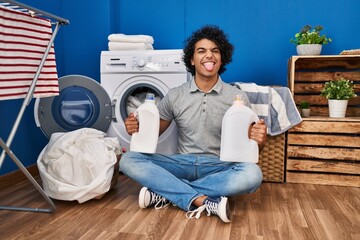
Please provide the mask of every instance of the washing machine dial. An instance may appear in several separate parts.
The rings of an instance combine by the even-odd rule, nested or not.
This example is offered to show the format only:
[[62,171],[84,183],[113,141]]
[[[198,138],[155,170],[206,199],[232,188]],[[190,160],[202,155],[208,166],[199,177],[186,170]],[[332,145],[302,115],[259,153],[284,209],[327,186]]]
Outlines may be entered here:
[[143,67],[147,64],[146,63],[145,59],[141,58],[140,57],[137,61],[137,66],[139,67]]

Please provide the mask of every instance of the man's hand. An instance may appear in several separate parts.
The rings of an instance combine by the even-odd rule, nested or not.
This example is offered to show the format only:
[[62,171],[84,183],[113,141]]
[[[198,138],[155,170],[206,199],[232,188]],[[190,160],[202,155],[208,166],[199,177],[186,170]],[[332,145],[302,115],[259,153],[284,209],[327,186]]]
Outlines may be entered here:
[[259,150],[261,151],[265,145],[267,140],[267,127],[263,119],[260,119],[257,123],[253,124],[251,129],[250,131],[249,138],[257,142],[259,146]]
[[137,119],[134,114],[135,113],[130,113],[128,117],[125,120],[125,124],[126,130],[129,135],[131,135],[136,132],[138,132],[139,128],[139,124]]

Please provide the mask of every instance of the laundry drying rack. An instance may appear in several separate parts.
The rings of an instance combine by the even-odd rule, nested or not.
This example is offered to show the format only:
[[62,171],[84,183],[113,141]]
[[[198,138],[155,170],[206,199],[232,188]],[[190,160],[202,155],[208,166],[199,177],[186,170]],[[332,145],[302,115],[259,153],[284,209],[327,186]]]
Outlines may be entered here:
[[26,13],[33,17],[37,17],[46,18],[50,20],[53,27],[52,34],[40,62],[23,102],[13,126],[6,142],[6,144],[0,135],[0,145],[3,150],[0,157],[0,169],[1,167],[6,155],[6,153],[25,175],[27,178],[47,202],[50,206],[50,208],[30,208],[22,207],[4,206],[0,206],[0,209],[5,210],[29,211],[32,212],[43,212],[50,213],[55,211],[56,207],[52,200],[48,197],[44,191],[33,177],[24,166],[21,162],[11,150],[10,146],[18,128],[23,115],[26,108],[29,104],[33,96],[35,90],[36,84],[51,48],[54,42],[56,36],[60,27],[60,26],[69,24],[69,20],[62,18],[47,12],[16,1],[10,1],[12,0],[4,1],[0,0],[0,5],[7,8],[18,11]]

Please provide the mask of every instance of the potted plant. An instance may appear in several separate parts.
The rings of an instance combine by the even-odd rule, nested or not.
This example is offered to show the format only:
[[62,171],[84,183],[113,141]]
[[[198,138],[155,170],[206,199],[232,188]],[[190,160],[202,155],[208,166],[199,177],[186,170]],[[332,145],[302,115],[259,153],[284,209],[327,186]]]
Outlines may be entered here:
[[322,45],[327,44],[332,41],[332,39],[325,36],[327,35],[321,35],[319,31],[323,30],[323,26],[318,25],[318,26],[313,27],[315,28],[313,30],[311,25],[305,25],[301,30],[301,31],[295,34],[295,38],[294,39],[290,39],[290,42],[296,45],[297,47],[297,51],[298,55],[320,55],[322,49]]
[[322,90],[321,91],[321,95],[328,99],[329,109],[329,116],[335,118],[340,118],[345,117],[347,107],[349,99],[358,96],[355,94],[353,81],[344,78],[340,78],[340,79],[332,81],[326,82]]
[[310,105],[308,101],[302,101],[299,105],[301,112],[301,116],[304,117],[309,117],[310,115]]

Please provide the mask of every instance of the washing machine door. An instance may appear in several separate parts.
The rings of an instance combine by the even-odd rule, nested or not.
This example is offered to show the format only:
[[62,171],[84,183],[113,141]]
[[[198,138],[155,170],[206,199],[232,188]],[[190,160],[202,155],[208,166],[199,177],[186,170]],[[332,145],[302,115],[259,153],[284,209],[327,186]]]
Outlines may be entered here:
[[[114,117],[107,134],[111,137],[118,137],[121,146],[126,149],[129,149],[131,140],[131,136],[126,132],[125,120],[128,116],[128,114],[135,111],[137,107],[141,105],[147,92],[153,93],[158,101],[164,97],[170,89],[169,84],[164,83],[163,79],[173,79],[177,74],[168,74],[164,73],[158,74],[142,74],[139,73],[135,74],[118,74],[118,79],[122,79],[111,87],[110,83],[116,80],[115,75],[103,75],[101,80],[111,97],[114,110]],[[173,121],[166,131],[159,136],[157,148],[156,152],[162,154],[172,154],[177,151],[178,143],[177,127],[174,121]],[[186,81],[186,76],[184,81]]]
[[37,126],[41,128],[45,135],[49,138],[55,132],[66,132],[76,130],[82,128],[94,128],[101,131],[106,132],[110,125],[112,113],[111,100],[104,88],[96,81],[88,77],[79,75],[70,75],[59,78],[59,88],[60,92],[59,96],[37,99],[35,103],[34,114]]

